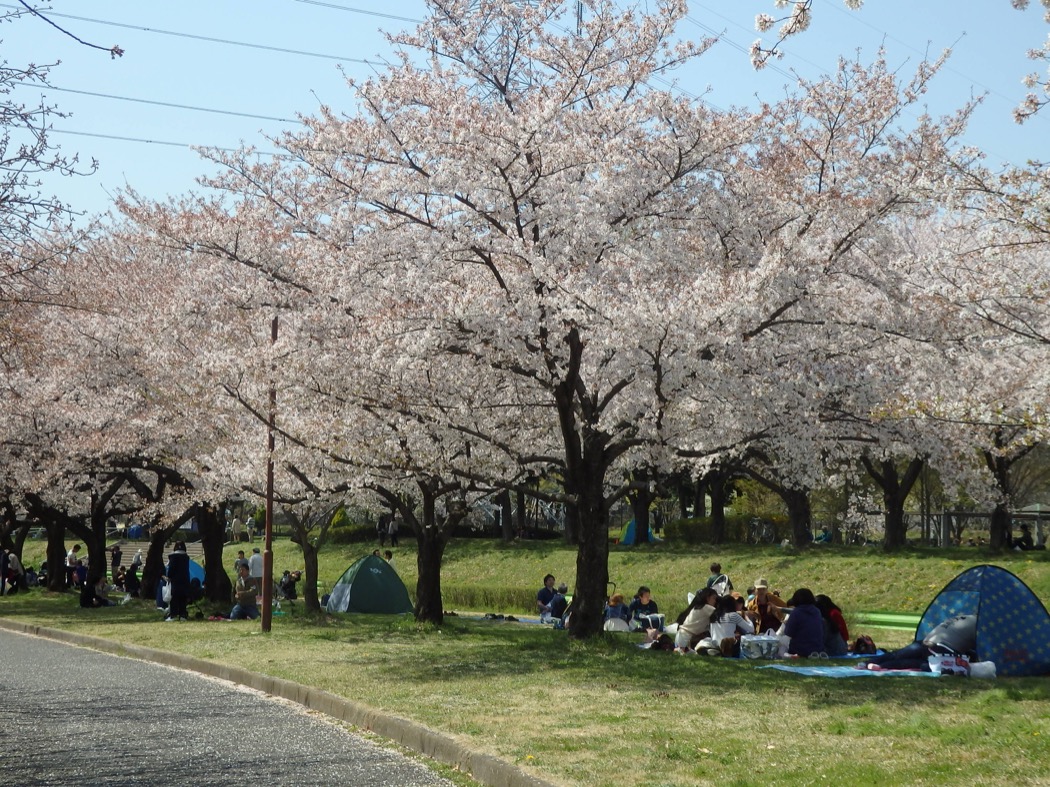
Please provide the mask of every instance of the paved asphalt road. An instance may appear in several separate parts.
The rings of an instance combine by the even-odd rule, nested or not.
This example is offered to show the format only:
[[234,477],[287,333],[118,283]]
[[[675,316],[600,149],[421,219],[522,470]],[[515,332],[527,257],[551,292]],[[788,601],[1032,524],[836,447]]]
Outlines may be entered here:
[[232,685],[192,673],[0,630],[0,706],[4,709],[0,732],[0,785],[179,785],[227,785],[231,784],[376,786],[451,785],[414,761],[378,746],[302,709]]

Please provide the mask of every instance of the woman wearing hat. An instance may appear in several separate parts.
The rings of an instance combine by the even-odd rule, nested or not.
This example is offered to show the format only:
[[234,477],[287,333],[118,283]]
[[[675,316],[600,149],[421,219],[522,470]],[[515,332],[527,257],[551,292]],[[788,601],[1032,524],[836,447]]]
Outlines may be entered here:
[[768,581],[764,578],[758,578],[755,583],[755,597],[748,602],[746,609],[755,625],[756,632],[765,632],[771,629],[777,631],[784,620],[784,613],[779,609],[787,604],[779,597],[768,593]]

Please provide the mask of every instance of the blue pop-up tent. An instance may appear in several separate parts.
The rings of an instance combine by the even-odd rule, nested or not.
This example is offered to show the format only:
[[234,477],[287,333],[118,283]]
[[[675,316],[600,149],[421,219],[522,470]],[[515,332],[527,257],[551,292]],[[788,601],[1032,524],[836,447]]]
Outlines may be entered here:
[[1050,614],[1035,593],[1019,578],[1007,570],[993,565],[980,565],[964,571],[948,583],[927,607],[916,630],[915,639],[920,642],[936,627],[958,616],[976,615],[976,650],[979,661],[994,661],[998,676],[1034,676],[1050,674]]
[[648,527],[646,534],[640,535],[636,525],[636,521],[633,517],[623,528],[620,535],[619,543],[625,545],[633,545],[644,542],[655,543],[661,540],[653,533],[652,526]]

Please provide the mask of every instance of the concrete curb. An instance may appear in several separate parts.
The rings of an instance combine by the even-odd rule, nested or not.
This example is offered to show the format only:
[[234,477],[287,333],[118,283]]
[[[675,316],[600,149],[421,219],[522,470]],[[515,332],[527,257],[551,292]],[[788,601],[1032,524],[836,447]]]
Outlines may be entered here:
[[476,780],[492,787],[556,787],[551,783],[527,774],[513,764],[492,756],[474,752],[452,738],[413,721],[390,715],[334,694],[291,681],[249,671],[238,667],[211,662],[189,656],[136,645],[124,644],[96,637],[0,618],[0,628],[118,655],[196,672],[242,685],[284,699],[374,733],[420,754],[469,774]]

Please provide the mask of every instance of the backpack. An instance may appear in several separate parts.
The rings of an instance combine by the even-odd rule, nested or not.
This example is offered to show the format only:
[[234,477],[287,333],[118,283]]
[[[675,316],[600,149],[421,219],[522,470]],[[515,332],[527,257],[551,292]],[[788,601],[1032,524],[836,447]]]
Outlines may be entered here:
[[857,637],[851,649],[854,654],[865,655],[874,654],[877,652],[877,648],[872,638],[867,635],[862,635]]
[[719,597],[723,596],[732,591],[733,587],[731,582],[726,574],[720,574],[710,586],[717,593]]

